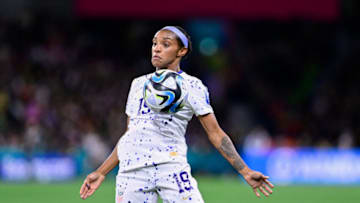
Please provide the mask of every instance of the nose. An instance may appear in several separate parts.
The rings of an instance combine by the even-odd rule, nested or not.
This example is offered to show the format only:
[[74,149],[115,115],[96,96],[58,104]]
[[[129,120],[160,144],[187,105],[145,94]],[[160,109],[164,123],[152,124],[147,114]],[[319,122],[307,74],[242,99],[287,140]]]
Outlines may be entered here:
[[158,44],[154,46],[153,49],[154,52],[159,53],[161,50],[161,48],[159,44]]

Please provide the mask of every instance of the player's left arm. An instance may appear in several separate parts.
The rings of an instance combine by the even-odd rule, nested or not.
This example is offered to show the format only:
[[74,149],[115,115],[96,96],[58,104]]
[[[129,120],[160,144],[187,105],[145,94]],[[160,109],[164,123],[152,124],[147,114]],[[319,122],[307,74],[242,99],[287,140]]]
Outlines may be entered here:
[[227,134],[222,130],[218,123],[214,114],[210,113],[202,116],[197,116],[206,132],[210,141],[215,147],[224,157],[244,178],[248,184],[252,187],[254,192],[260,198],[260,194],[257,189],[259,189],[265,196],[269,196],[272,192],[271,188],[275,187],[268,180],[269,177],[262,174],[262,173],[250,169],[237,152],[231,140]]

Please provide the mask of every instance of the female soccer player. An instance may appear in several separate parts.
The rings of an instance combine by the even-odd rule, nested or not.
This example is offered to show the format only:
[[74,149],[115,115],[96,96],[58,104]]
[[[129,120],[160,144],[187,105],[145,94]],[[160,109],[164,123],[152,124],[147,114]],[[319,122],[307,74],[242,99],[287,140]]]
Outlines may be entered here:
[[127,129],[110,155],[98,169],[87,176],[80,190],[81,199],[85,199],[94,193],[99,187],[105,178],[106,174],[119,164],[119,170],[116,179],[116,202],[135,203],[143,202],[156,203],[159,195],[164,202],[204,202],[198,189],[196,180],[192,177],[186,155],[187,148],[184,136],[188,122],[194,114],[198,117],[211,142],[224,157],[244,178],[252,188],[256,196],[260,197],[259,189],[266,197],[272,193],[273,185],[268,181],[268,177],[259,172],[250,169],[240,157],[228,135],[221,129],[216,119],[209,101],[208,90],[199,79],[189,75],[180,69],[180,60],[190,53],[192,48],[190,38],[183,28],[176,26],[167,26],[158,31],[153,38],[151,63],[157,69],[169,69],[177,72],[189,83],[189,94],[187,102],[181,110],[173,114],[155,112],[148,108],[143,98],[143,87],[146,80],[146,75],[134,79],[131,85],[126,106],[127,122]]

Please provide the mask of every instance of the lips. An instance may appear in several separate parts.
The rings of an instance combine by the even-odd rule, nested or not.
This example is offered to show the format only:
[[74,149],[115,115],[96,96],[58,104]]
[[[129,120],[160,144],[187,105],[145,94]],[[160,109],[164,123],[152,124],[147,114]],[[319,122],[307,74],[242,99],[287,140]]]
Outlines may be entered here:
[[152,58],[157,60],[160,59],[162,58],[156,55],[155,54]]

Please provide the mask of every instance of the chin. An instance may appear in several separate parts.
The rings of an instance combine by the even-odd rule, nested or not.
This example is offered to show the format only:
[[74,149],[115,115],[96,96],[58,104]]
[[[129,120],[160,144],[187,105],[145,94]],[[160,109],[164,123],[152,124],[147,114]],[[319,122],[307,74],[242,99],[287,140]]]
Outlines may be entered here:
[[151,60],[152,65],[156,67],[158,65],[160,65],[155,61]]
[[152,65],[157,68],[160,69],[162,69],[166,68],[162,63],[154,62],[152,60]]

